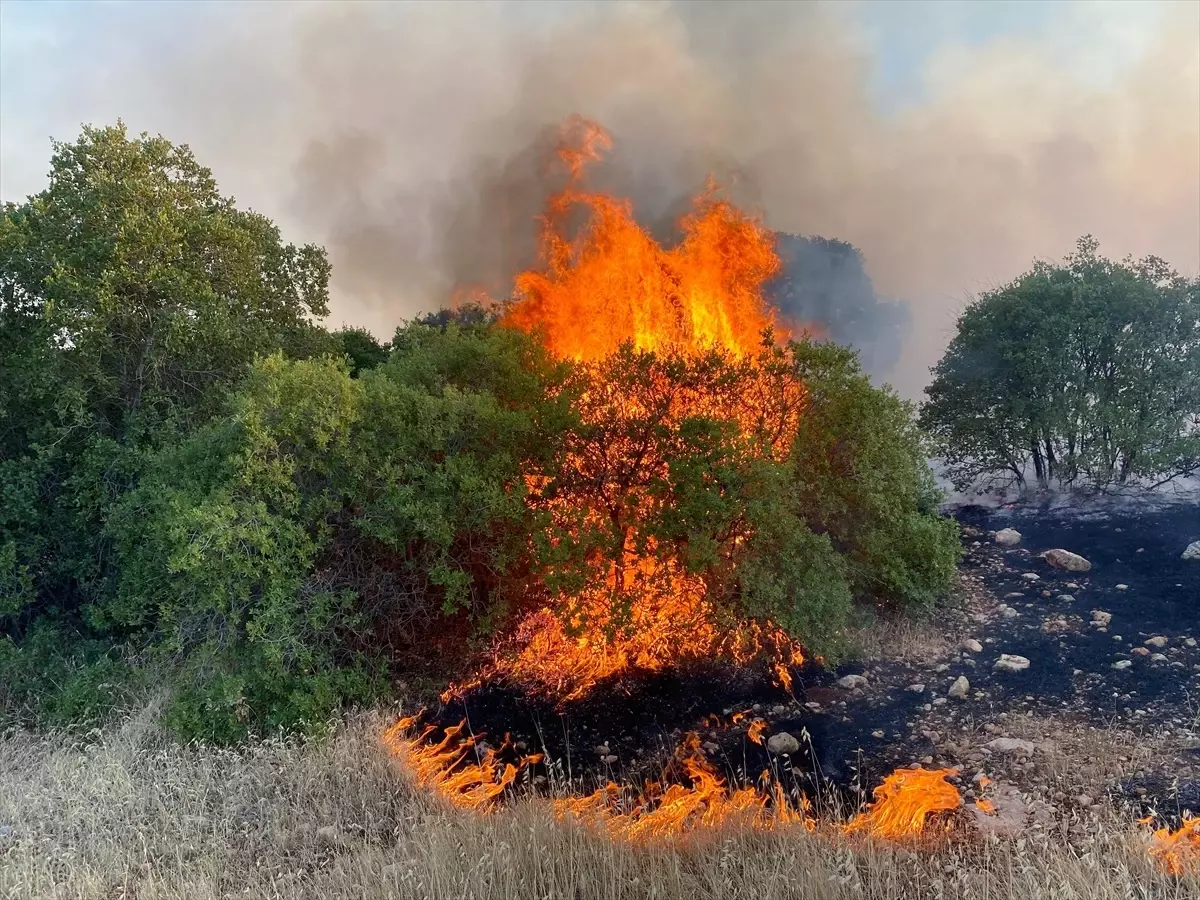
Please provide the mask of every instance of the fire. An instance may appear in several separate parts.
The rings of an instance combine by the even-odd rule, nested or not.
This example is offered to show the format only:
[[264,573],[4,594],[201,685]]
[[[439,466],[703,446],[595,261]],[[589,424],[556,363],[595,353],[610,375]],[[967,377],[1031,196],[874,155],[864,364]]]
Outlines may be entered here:
[[[633,793],[611,782],[591,795],[578,798],[564,798],[553,801],[554,814],[560,818],[573,817],[618,839],[637,841],[665,837],[735,824],[761,829],[798,825],[812,832],[816,824],[808,815],[809,807],[805,799],[797,810],[790,805],[780,784],[760,790],[752,787],[731,790],[722,776],[715,770],[702,753],[697,734],[689,733],[676,754],[676,760],[684,770],[690,785],[672,784],[664,789],[657,783],[648,783],[641,792]],[[770,779],[765,771],[760,782],[765,785]]]
[[458,807],[484,811],[514,783],[521,769],[541,761],[540,754],[523,757],[518,765],[498,762],[498,755],[509,745],[508,735],[500,748],[481,748],[483,734],[465,734],[466,721],[445,729],[441,741],[431,744],[426,741],[436,730],[436,726],[429,725],[419,734],[414,736],[409,733],[420,716],[415,716],[402,719],[384,735],[385,742],[409,768],[420,785],[439,794]]
[[1178,874],[1200,870],[1200,817],[1186,817],[1178,829],[1173,831],[1166,827],[1156,830],[1153,835],[1149,855],[1160,863],[1169,873]]
[[[541,238],[541,268],[515,277],[515,299],[503,314],[504,325],[539,332],[552,354],[577,362],[587,385],[576,402],[586,432],[568,448],[562,470],[553,481],[535,472],[526,478],[531,503],[550,512],[554,533],[592,547],[587,584],[551,594],[544,606],[531,612],[496,649],[476,679],[452,689],[455,694],[488,678],[501,677],[564,702],[584,697],[599,681],[634,668],[655,671],[693,660],[724,659],[744,664],[762,655],[774,660],[777,678],[790,689],[789,667],[805,660],[800,646],[772,623],[741,620],[714,593],[714,573],[690,571],[675,548],[658,544],[644,524],[672,501],[664,493],[683,424],[701,417],[730,425],[744,459],[785,459],[807,398],[800,381],[778,367],[765,367],[774,334],[783,334],[764,300],[762,287],[780,266],[769,230],[719,197],[711,183],[679,225],[683,238],[675,248],[665,249],[637,224],[629,202],[584,188],[585,168],[611,146],[611,137],[599,126],[576,117],[567,123],[558,153],[570,175],[566,188],[548,201]],[[724,573],[731,571],[750,533],[722,534]],[[583,226],[571,232],[579,212],[585,213]]]
[[[715,346],[739,356],[754,353],[761,345],[763,331],[777,325],[763,300],[762,287],[780,268],[770,231],[718,197],[712,183],[680,224],[684,239],[675,249],[664,249],[636,223],[630,202],[583,188],[584,168],[611,146],[611,137],[599,126],[576,117],[568,122],[558,151],[572,176],[566,190],[552,198],[543,220],[542,247],[543,271],[524,272],[515,279],[517,301],[504,317],[508,323],[526,330],[542,329],[550,350],[560,357],[590,362],[609,356],[627,341],[638,350],[694,352]],[[590,214],[587,226],[573,238],[567,235],[567,216],[580,207]]]
[[958,789],[945,779],[957,773],[954,769],[898,769],[884,779],[883,783],[873,791],[874,804],[845,827],[848,833],[863,831],[887,839],[897,839],[919,834],[923,831],[928,817],[935,813],[960,808],[962,801]]

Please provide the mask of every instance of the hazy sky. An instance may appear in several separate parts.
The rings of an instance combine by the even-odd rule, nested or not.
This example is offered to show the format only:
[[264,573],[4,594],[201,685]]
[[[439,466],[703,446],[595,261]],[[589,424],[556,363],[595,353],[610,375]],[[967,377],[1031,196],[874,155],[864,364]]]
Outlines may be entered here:
[[915,332],[894,381],[914,395],[949,337],[955,313],[970,294],[1012,278],[1037,258],[1058,258],[1085,232],[1093,232],[1109,255],[1156,253],[1187,272],[1200,271],[1200,3],[938,0],[814,3],[412,3],[32,2],[0,0],[0,198],[14,201],[43,187],[52,137],[70,140],[82,124],[116,121],[190,144],[227,192],[278,221],[289,239],[324,242],[334,259],[334,321],[366,325],[386,336],[403,317],[438,306],[457,280],[497,278],[526,250],[542,184],[527,171],[529,154],[546,127],[573,111],[598,118],[613,130],[622,157],[614,181],[650,216],[661,216],[699,186],[707,169],[736,177],[739,194],[775,228],[847,239],[863,250],[880,293],[906,300],[914,311]]

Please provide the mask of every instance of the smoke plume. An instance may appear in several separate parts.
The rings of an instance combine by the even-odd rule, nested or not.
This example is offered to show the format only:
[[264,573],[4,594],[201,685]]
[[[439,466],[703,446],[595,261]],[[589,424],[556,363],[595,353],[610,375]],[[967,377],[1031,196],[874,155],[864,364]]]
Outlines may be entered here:
[[[950,336],[955,315],[971,294],[1009,280],[1039,258],[1059,258],[1082,233],[1094,233],[1109,256],[1158,254],[1188,273],[1200,268],[1200,5],[1163,3],[1134,38],[1118,40],[1122,60],[1108,59],[1112,34],[1130,34],[1108,4],[1063,5],[1040,29],[934,52],[905,105],[880,106],[873,50],[857,4],[613,4],[336,4],[204,5],[160,28],[155,41],[98,50],[108,68],[93,80],[94,109],[191,145],[227,188],[281,222],[289,237],[323,242],[334,261],[334,318],[388,335],[401,319],[442,306],[457,286],[481,286],[502,293],[515,269],[531,261],[537,214],[553,177],[545,165],[549,135],[572,112],[597,120],[613,133],[616,149],[593,183],[631,196],[640,220],[662,234],[711,172],[777,231],[841,239],[861,250],[871,285],[908,305],[909,323],[901,329],[894,304],[863,303],[852,339],[865,348],[883,334],[906,337],[899,355],[880,345],[874,362],[905,394],[916,395]],[[949,3],[913,8],[933,21]]]

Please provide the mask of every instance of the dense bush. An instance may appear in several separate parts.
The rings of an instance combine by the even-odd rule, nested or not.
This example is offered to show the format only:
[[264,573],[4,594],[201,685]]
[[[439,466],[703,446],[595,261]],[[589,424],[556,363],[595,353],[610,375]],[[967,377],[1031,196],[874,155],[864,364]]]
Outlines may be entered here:
[[380,698],[396,672],[420,661],[467,660],[470,645],[556,593],[602,584],[633,555],[655,554],[702,581],[709,596],[732,615],[772,618],[818,651],[834,650],[855,599],[925,605],[946,588],[957,556],[954,528],[936,516],[935,496],[909,408],[861,375],[855,354],[827,344],[765,345],[759,357],[653,355],[626,348],[601,363],[583,365],[552,360],[537,337],[500,325],[491,311],[475,307],[437,313],[400,328],[387,345],[358,328],[327,332],[308,320],[324,313],[329,266],[319,248],[285,246],[268,220],[236,209],[185,149],[158,138],[131,138],[120,128],[86,131],[77,144],[56,146],[50,187],[0,219],[0,613],[0,711],[49,722],[82,724],[164,677],[174,688],[167,719],[183,737],[231,741],[265,729],[320,726],[340,705]]

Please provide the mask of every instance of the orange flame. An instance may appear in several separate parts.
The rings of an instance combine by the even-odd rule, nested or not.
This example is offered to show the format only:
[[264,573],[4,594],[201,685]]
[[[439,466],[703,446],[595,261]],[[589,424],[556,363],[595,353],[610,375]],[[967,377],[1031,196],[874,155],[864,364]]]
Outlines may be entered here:
[[770,829],[787,825],[799,825],[811,831],[816,824],[808,815],[808,801],[802,799],[799,810],[789,804],[781,786],[777,784],[770,790],[759,791],[752,787],[730,790],[724,778],[714,769],[701,752],[697,734],[689,733],[675,755],[692,785],[673,784],[663,790],[659,784],[649,783],[641,793],[632,794],[612,782],[586,797],[556,799],[553,805],[556,817],[574,817],[619,839],[634,841],[659,838],[706,829],[714,829],[735,823],[759,829]]
[[[565,702],[586,695],[599,680],[636,668],[655,671],[692,660],[726,659],[743,664],[763,654],[777,659],[777,677],[790,691],[791,677],[785,666],[804,662],[800,647],[772,623],[733,621],[712,602],[709,585],[641,532],[638,522],[665,501],[647,486],[669,475],[670,451],[659,437],[640,442],[629,434],[655,434],[699,415],[735,424],[751,454],[786,459],[807,394],[795,376],[767,378],[756,367],[742,369],[737,379],[710,379],[702,365],[685,383],[667,382],[662,370],[654,370],[635,388],[617,390],[622,362],[612,357],[622,346],[695,361],[710,353],[743,361],[766,351],[768,334],[782,333],[763,297],[763,284],[780,268],[771,232],[718,196],[711,182],[681,223],[682,241],[666,250],[638,225],[629,202],[584,188],[585,168],[611,147],[611,136],[597,124],[573,116],[564,128],[558,153],[570,176],[565,190],[549,199],[541,235],[541,269],[516,276],[515,299],[502,316],[502,324],[540,333],[553,355],[580,362],[591,375],[578,409],[583,422],[606,429],[602,438],[570,447],[558,485],[567,495],[542,497],[548,479],[532,473],[527,480],[532,502],[549,510],[556,528],[573,534],[589,528],[620,548],[618,558],[596,560],[589,584],[529,615],[496,650],[477,678],[450,691],[455,693],[499,675]],[[728,535],[731,566],[749,534]],[[572,213],[585,212],[584,225],[572,232]]]
[[874,836],[893,840],[918,835],[924,830],[927,818],[933,813],[956,809],[961,806],[961,797],[956,787],[945,779],[957,773],[954,769],[927,770],[918,768],[897,770],[885,778],[884,782],[873,792],[874,802],[869,809],[860,814],[844,827],[847,833],[864,831]]
[[1154,832],[1149,853],[1168,873],[1179,874],[1200,870],[1200,817],[1186,817],[1178,829],[1173,831],[1165,827]]
[[[630,202],[582,188],[585,167],[611,146],[611,136],[597,124],[573,116],[564,130],[558,153],[571,174],[567,188],[551,199],[543,221],[541,256],[546,270],[521,273],[515,280],[517,302],[507,312],[503,321],[526,330],[542,329],[550,351],[563,358],[592,361],[608,356],[628,341],[638,350],[694,352],[715,347],[741,356],[760,348],[764,331],[777,323],[763,300],[762,287],[781,266],[770,231],[717,196],[713,183],[697,199],[692,213],[681,220],[682,242],[671,251],[663,248],[635,222]],[[567,215],[580,206],[590,214],[588,223],[574,238],[567,236]]]
[[466,720],[445,729],[441,741],[431,744],[426,741],[437,729],[432,724],[415,736],[408,734],[420,715],[402,719],[384,735],[384,741],[406,764],[420,785],[443,796],[453,804],[462,808],[485,810],[515,781],[521,769],[541,761],[540,754],[523,757],[518,765],[508,763],[501,765],[497,760],[498,754],[509,745],[508,735],[500,748],[487,748],[479,752],[483,734],[462,734],[466,728]]

